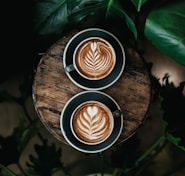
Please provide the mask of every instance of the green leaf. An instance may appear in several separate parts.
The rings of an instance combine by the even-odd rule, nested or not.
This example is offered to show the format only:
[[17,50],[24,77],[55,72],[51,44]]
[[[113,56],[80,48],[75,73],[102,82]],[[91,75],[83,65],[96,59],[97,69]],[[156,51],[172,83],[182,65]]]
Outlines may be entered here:
[[179,148],[184,151],[185,151],[185,146],[183,146],[180,144],[181,140],[181,138],[177,137],[175,137],[169,133],[167,135],[167,139],[174,144]]
[[135,23],[134,22],[127,14],[120,6],[116,4],[114,8],[115,8],[118,14],[120,14],[120,15],[125,17],[125,19],[127,26],[131,31],[133,34],[135,39],[137,39],[138,35]]
[[140,145],[140,141],[135,134],[129,141],[125,141],[125,142],[120,144],[116,146],[115,147],[112,151],[111,156],[111,166],[115,168],[120,168],[124,170],[126,172],[127,169],[132,167],[134,162],[138,159],[141,154],[141,152],[138,146]]
[[69,0],[68,2],[67,0],[68,12],[70,21],[72,21],[72,23],[78,23],[90,15],[95,17],[97,21],[95,22],[99,23],[98,22],[102,23],[110,20],[108,18],[113,16],[117,18],[121,17],[124,22],[126,22],[127,26],[132,32],[135,38],[137,39],[137,30],[135,25],[133,21],[127,14],[123,9],[121,5],[116,1],[110,0]]
[[41,145],[35,144],[35,150],[37,154],[37,157],[33,156],[32,154],[29,156],[30,160],[31,163],[27,163],[25,164],[29,167],[27,169],[30,174],[37,174],[41,176],[50,176],[55,172],[58,170],[63,168],[63,164],[61,163],[60,159],[62,152],[61,148],[57,149],[55,144],[53,143],[50,145],[48,145],[47,140],[43,140],[43,144]]
[[113,0],[68,0],[67,3],[69,18],[70,22],[77,24],[79,23],[88,17],[93,16],[96,21],[96,23],[101,22],[99,21],[104,22],[109,15],[112,7],[113,7]]
[[106,16],[108,15],[114,1],[112,0],[49,0],[51,1],[45,0],[38,0],[35,7],[34,13],[35,19],[34,17],[35,31],[38,33],[42,35],[55,34],[61,34],[65,31],[66,31],[70,28],[75,27],[82,21],[89,16],[94,16],[97,21],[100,21],[105,20]]
[[65,31],[66,29],[70,24],[68,20],[68,18],[66,0],[38,0],[35,6],[34,11],[34,19],[35,31],[40,34],[42,35],[51,34],[59,34]]
[[6,176],[17,176],[15,173],[6,167],[4,165],[0,164],[0,170],[2,170],[7,174],[9,174]]
[[131,0],[134,5],[136,8],[138,12],[139,12],[143,4],[149,0]]
[[4,137],[0,136],[0,163],[1,163],[6,166],[8,166],[10,164],[14,163],[18,163],[20,155],[20,154],[16,146],[17,146],[16,136],[13,133],[13,135],[6,137]]
[[19,133],[18,136],[17,135],[18,144],[17,146],[19,153],[22,153],[25,148],[32,137],[36,134],[37,130],[36,126],[32,125],[30,126],[22,128],[24,129],[19,128],[19,130],[18,128],[19,132],[17,130],[17,133]]
[[175,144],[179,148],[184,150],[185,148],[185,108],[184,110],[185,104],[185,97],[183,93],[183,91],[185,87],[185,82],[181,82],[179,86],[177,87],[175,87],[173,83],[169,83],[169,77],[167,74],[163,79],[164,82],[162,87],[161,88],[160,92],[161,100],[161,105],[163,112],[163,119],[165,123],[165,132],[168,139],[170,141]]
[[109,4],[111,0],[67,0],[67,6],[69,15],[70,14],[76,12],[80,10],[85,10],[87,9],[85,8],[92,7],[93,10],[96,10],[93,7],[97,5],[101,5],[102,4],[107,5]]
[[183,0],[177,0],[179,1],[174,1],[170,3],[169,2],[165,5],[161,6],[161,7],[154,10],[150,13],[146,20],[145,28],[144,32],[146,36],[159,50],[160,51],[167,55],[176,61],[176,62],[185,66],[185,1]]

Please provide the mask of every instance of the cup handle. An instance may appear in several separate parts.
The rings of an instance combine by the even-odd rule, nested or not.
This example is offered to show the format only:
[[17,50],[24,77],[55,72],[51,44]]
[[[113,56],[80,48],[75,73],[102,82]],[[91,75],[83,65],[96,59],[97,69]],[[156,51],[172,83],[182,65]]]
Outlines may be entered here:
[[70,72],[75,70],[75,68],[73,64],[71,64],[67,66],[66,65],[65,70],[66,72]]
[[121,117],[122,113],[121,110],[114,110],[116,111],[112,112],[114,118],[118,118]]

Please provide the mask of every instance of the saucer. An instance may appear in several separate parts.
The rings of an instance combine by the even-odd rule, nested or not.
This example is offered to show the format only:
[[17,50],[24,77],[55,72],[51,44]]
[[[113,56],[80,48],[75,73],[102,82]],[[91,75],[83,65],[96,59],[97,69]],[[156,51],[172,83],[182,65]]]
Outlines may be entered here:
[[93,145],[89,145],[80,141],[74,136],[72,131],[70,127],[70,122],[71,116],[73,112],[80,104],[85,102],[88,101],[98,101],[106,105],[113,112],[120,109],[119,105],[117,103],[113,98],[106,94],[102,92],[96,91],[85,91],[80,93],[79,93],[72,97],[65,105],[61,113],[60,119],[60,123],[61,131],[65,139],[71,146],[79,151],[86,153],[96,153],[101,152],[109,148],[116,142],[120,135],[122,131],[123,125],[123,116],[118,117],[114,117],[114,127],[112,132],[110,136],[104,141],[100,143]]
[[101,90],[106,88],[114,84],[119,78],[121,76],[125,66],[125,54],[124,49],[122,45],[118,39],[111,33],[105,30],[97,28],[90,28],[81,31],[74,35],[69,41],[66,46],[64,50],[63,57],[63,65],[65,69],[69,65],[73,64],[73,54],[75,50],[79,43],[80,43],[85,39],[91,38],[94,37],[99,37],[103,39],[108,41],[111,44],[115,51],[116,57],[116,62],[114,67],[110,74],[103,78],[98,80],[90,80],[83,77],[75,70],[70,72],[65,71],[70,80],[79,87],[86,90]]

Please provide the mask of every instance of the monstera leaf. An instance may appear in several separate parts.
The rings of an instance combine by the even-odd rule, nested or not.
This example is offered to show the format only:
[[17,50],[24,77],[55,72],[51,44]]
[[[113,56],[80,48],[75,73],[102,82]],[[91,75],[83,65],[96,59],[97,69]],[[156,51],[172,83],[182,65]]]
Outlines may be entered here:
[[173,83],[169,83],[168,78],[168,76],[165,76],[164,79],[165,84],[162,86],[160,95],[162,99],[161,101],[161,105],[164,112],[163,116],[163,120],[164,120],[166,125],[165,129],[166,133],[166,136],[169,141],[173,143],[177,146],[184,151],[185,151],[185,108],[184,110],[185,104],[185,97],[183,94],[183,90],[185,86],[185,82],[179,83],[181,84],[177,87],[175,87]]
[[69,17],[70,21],[75,22],[73,23],[77,23],[79,22],[85,18],[92,15],[96,17],[98,16],[100,17],[96,20],[101,20],[103,17],[105,20],[106,13],[108,14],[110,9],[112,5],[110,0],[75,0],[68,0],[67,3]]
[[[110,16],[119,16],[124,18],[128,27],[132,32],[137,39],[137,31],[134,22],[127,13],[126,13],[121,4],[122,2],[118,3],[118,1],[106,0],[49,0],[51,1],[45,0],[40,0],[36,2],[34,13],[35,19],[34,23],[36,32],[42,35],[55,34],[61,34],[65,31],[73,27],[75,28],[80,24],[84,22],[82,21],[89,17],[93,17],[95,23],[103,23],[108,20]],[[129,4],[133,3],[138,12],[142,6],[147,0],[134,0]]]
[[147,18],[144,31],[146,36],[159,50],[167,55],[173,59],[180,64],[184,65],[185,66],[185,17],[185,1],[183,0],[177,0],[162,6],[152,11]]
[[66,0],[50,0],[52,1],[44,0],[38,0],[36,4],[35,3],[34,14],[34,21],[35,31],[40,34],[42,35],[49,34],[59,34],[63,32],[69,25],[69,22],[67,16],[67,7]]
[[4,166],[8,166],[9,164],[16,163],[18,162],[20,155],[20,154],[16,146],[17,146],[17,143],[15,135],[10,135],[12,136],[4,137],[0,136],[0,163],[4,165]]
[[15,128],[13,134],[7,137],[4,137],[0,136],[0,163],[1,163],[6,166],[13,163],[18,163],[20,157],[23,151],[32,137],[33,137],[36,132],[36,127],[34,126],[27,126],[25,125],[25,121],[21,121],[19,124],[19,127]]
[[34,13],[35,19],[34,23],[35,25],[35,29],[38,33],[42,35],[55,34],[60,34],[64,32],[66,30],[73,26],[75,26],[88,16],[93,15],[98,20],[105,19],[107,15],[108,15],[112,5],[113,0],[59,0],[49,0],[51,1],[45,0],[40,0],[36,3]]
[[28,167],[28,169],[27,169],[30,174],[34,174],[42,176],[50,176],[61,168],[62,168],[63,165],[60,160],[61,154],[61,148],[57,149],[55,144],[54,143],[50,145],[49,145],[47,140],[43,138],[42,143],[43,141],[42,145],[36,144],[35,145],[35,150],[37,154],[37,156],[36,157],[31,154],[30,153],[29,159],[30,157],[30,162],[25,163]]
[[[34,19],[35,31],[40,34],[42,35],[55,34],[61,34],[65,31],[68,30],[73,27],[75,28],[85,20],[87,18],[92,16],[95,21],[95,23],[102,23],[106,22],[109,18],[109,16],[120,16],[125,18],[127,25],[133,33],[136,39],[137,37],[137,31],[135,25],[133,21],[127,14],[123,9],[121,5],[115,1],[109,0],[48,0],[40,0],[36,2],[34,13],[35,18]],[[136,0],[134,3],[139,9],[144,2],[142,3],[140,0],[137,4]]]
[[127,26],[133,34],[135,39],[137,39],[138,35],[135,23],[129,15],[117,4],[116,4],[114,8],[115,8],[117,14],[121,15],[119,16],[124,16],[125,17],[125,21]]

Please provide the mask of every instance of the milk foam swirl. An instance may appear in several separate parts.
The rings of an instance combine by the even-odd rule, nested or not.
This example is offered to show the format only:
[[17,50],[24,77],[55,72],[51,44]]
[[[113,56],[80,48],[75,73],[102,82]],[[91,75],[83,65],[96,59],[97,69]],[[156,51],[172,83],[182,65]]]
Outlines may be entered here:
[[89,103],[79,108],[75,114],[73,121],[73,127],[76,134],[80,139],[86,142],[90,143],[94,143],[99,142],[106,138],[110,133],[111,131],[112,123],[110,119],[110,113],[98,104],[93,103]]
[[115,56],[113,48],[112,49],[111,45],[104,41],[97,38],[92,38],[94,39],[90,39],[83,43],[81,45],[78,49],[76,55],[77,53],[77,66],[80,72],[85,76],[92,79],[99,79],[105,76],[110,73],[113,68],[115,64]]

